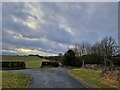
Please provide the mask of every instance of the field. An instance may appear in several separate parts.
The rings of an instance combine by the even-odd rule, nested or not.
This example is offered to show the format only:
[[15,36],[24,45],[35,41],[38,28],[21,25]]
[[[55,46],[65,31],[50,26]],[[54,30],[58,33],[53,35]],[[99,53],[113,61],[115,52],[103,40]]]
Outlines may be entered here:
[[79,69],[71,69],[68,73],[72,76],[80,80],[81,80],[86,83],[87,82],[89,86],[91,86],[97,88],[118,88],[118,86],[117,85],[113,85],[111,82],[107,81],[104,79],[100,77],[101,71],[97,70],[87,69],[81,68],[77,68]]
[[26,65],[26,68],[37,69],[39,69],[41,65],[42,61],[48,61],[48,60],[40,58],[36,56],[2,56],[2,61],[18,61],[16,62],[24,61]]
[[[29,78],[30,80],[29,75],[24,74],[16,72],[13,72],[1,71],[0,74],[2,74],[2,79],[0,79],[2,82],[2,87],[5,88],[26,88],[28,83]],[[16,62],[24,61],[26,65],[26,68],[29,69],[40,69],[40,68],[42,61],[49,61],[44,59],[43,59],[36,56],[2,56],[2,61],[18,61]],[[1,59],[1,55],[0,57]]]
[[30,77],[29,79],[30,75],[28,75],[16,72],[11,72],[4,71],[0,72],[2,73],[2,87],[5,88],[27,88],[28,84],[28,80],[30,79]]

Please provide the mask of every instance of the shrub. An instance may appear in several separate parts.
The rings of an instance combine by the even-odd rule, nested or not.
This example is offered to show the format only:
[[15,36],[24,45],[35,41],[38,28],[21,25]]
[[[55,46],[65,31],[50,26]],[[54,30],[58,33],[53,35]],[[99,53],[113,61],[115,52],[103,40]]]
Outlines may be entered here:
[[112,58],[114,65],[119,66],[120,66],[120,56],[115,56]]
[[102,64],[104,59],[103,57],[98,55],[93,54],[89,55],[85,55],[79,58],[83,61],[84,59],[85,64]]
[[25,62],[0,62],[2,65],[2,69],[7,69],[5,70],[10,69],[26,69],[26,67]]
[[59,62],[51,62],[53,61],[50,62],[46,61],[48,62],[43,61],[45,62],[42,62],[41,67],[46,67],[47,66],[54,67],[58,67],[59,66]]
[[72,50],[68,50],[65,54],[64,56],[63,63],[64,65],[71,66],[75,66],[76,62],[76,59],[75,54]]

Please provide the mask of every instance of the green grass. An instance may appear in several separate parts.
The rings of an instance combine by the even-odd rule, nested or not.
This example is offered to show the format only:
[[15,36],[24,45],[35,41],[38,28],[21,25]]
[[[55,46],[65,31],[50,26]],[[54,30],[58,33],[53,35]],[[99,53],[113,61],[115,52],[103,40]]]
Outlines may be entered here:
[[2,71],[0,69],[0,90],[1,90],[2,86]]
[[39,69],[41,65],[42,61],[48,61],[48,60],[40,58],[36,56],[2,56],[2,61],[18,61],[16,62],[24,61],[26,65],[26,68]]
[[[1,71],[0,73],[2,73],[2,87],[5,88],[26,88],[28,83],[27,80],[28,82],[29,76],[29,75],[24,74],[16,72],[11,72]],[[48,61],[48,60],[40,58],[36,56],[2,56],[2,61],[5,61],[3,62],[8,61],[14,62],[13,61],[17,62],[21,62],[21,61],[25,62],[26,66],[26,68],[37,69],[44,70],[46,69],[40,68],[42,61]]]
[[0,72],[2,73],[2,87],[5,88],[27,88],[28,84],[28,80],[30,79],[30,76],[28,75],[16,72],[11,72],[4,71]]
[[69,71],[68,72],[70,75],[80,80],[82,80],[86,82],[88,83],[86,84],[90,84],[88,85],[98,88],[96,87],[101,88],[117,88],[118,86],[117,85],[113,85],[109,82],[105,80],[100,77],[101,71],[99,70],[86,69],[82,68],[77,68],[79,69],[72,69]]

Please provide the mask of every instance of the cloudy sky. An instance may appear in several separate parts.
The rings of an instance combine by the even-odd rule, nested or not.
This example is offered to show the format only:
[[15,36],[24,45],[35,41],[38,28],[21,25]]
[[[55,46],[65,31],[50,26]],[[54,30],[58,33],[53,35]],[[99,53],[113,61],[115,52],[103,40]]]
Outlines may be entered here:
[[5,54],[19,54],[17,55],[25,54],[29,54],[50,55],[56,55],[59,53],[63,53],[67,50],[69,45],[71,45],[75,43],[88,42],[92,43],[92,44],[106,36],[112,36],[117,42],[118,38],[118,3],[112,2],[113,3],[107,2],[108,3],[102,2],[97,3],[91,2],[84,2],[86,3],[80,2],[75,2],[77,3],[71,2],[66,2],[62,3],[62,2],[58,3],[52,2],[30,2],[32,3],[24,2],[5,2],[3,3],[2,4],[2,53]]

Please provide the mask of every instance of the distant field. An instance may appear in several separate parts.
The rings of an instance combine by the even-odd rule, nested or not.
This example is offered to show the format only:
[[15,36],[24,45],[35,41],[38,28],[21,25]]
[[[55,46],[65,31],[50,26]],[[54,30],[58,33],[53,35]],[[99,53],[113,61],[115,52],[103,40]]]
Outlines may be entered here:
[[36,69],[40,68],[42,61],[48,61],[48,60],[40,58],[36,56],[2,56],[2,61],[19,61],[17,62],[22,61],[24,61],[26,65],[26,68],[31,68]]

